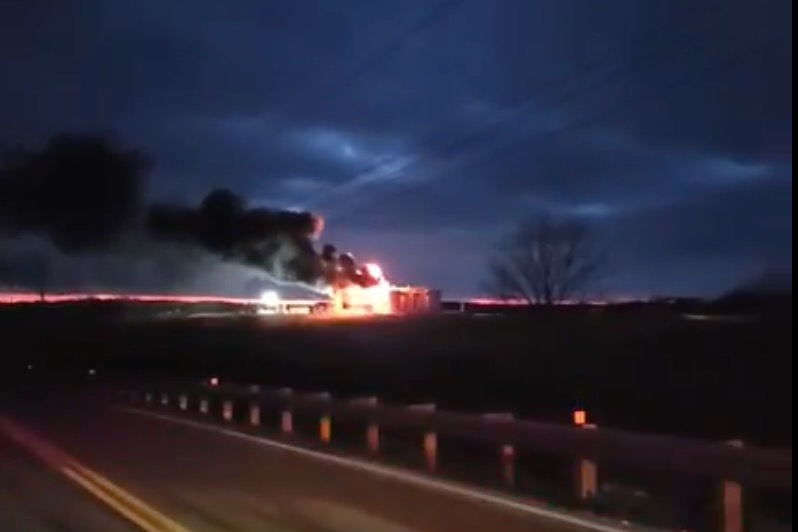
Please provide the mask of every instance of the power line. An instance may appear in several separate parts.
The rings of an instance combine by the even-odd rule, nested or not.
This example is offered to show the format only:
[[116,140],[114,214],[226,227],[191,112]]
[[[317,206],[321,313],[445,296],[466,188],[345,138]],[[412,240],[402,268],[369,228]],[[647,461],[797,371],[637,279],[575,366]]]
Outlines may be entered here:
[[[550,131],[532,138],[523,138],[499,148],[485,158],[470,169],[481,167],[522,148],[534,140],[538,140],[542,137],[561,135],[599,122],[611,116],[628,102],[618,101],[609,107],[594,115],[573,122],[562,128]],[[783,39],[784,35],[770,36],[765,39],[759,40],[753,45],[727,55],[721,61],[711,66],[718,68],[739,57],[764,51],[777,44]],[[675,88],[691,78],[693,73],[680,77],[667,85],[668,89]],[[395,199],[413,189],[413,185],[418,186],[426,183],[414,183],[395,193],[386,196]],[[707,68],[699,73],[705,73],[713,69]],[[347,219],[345,215],[336,219]]]
[[[578,77],[571,74],[552,78],[534,84],[523,91],[523,95],[511,104],[509,109],[497,114],[486,124],[462,136],[438,142],[439,146],[427,154],[418,156],[408,161],[404,161],[399,158],[373,165],[353,178],[321,196],[310,200],[310,206],[317,206],[335,195],[373,184],[379,184],[391,179],[429,159],[435,159],[479,143],[493,131],[521,114],[540,108],[540,92],[550,89],[553,95],[561,95],[562,89],[571,89],[586,77],[601,75],[617,75],[630,67],[627,61],[607,67],[599,63],[594,66],[606,68],[589,69],[587,76],[582,72]],[[674,29],[691,22],[702,21],[716,10],[717,4],[704,5],[700,7],[687,10],[670,20],[653,34],[670,34]],[[652,49],[636,55],[631,63],[649,59],[658,52],[670,51],[667,47],[657,48],[656,44],[672,44],[666,41],[652,39],[650,34],[644,38],[628,44],[630,48],[637,49],[651,41],[655,41]],[[387,166],[399,166],[377,180],[372,176]],[[437,140],[438,132],[422,140],[422,144],[430,143]]]
[[[294,102],[294,104],[301,100],[306,101],[306,107],[313,107],[317,105],[331,102],[329,96],[343,89],[347,88],[374,69],[404,47],[408,40],[430,28],[460,7],[468,0],[442,0],[430,11],[424,16],[418,20],[405,32],[392,38],[373,54],[343,77],[331,80],[317,87],[316,90],[310,89],[303,91],[303,95]],[[288,103],[287,107],[292,108],[296,106]]]
[[[414,161],[392,172],[377,184],[385,185],[392,179],[396,178],[409,168],[416,165],[418,161]],[[651,59],[648,57],[638,57],[624,65],[627,68],[615,69],[617,74],[625,71],[627,73],[636,71],[643,65],[639,63],[639,59]],[[452,145],[446,147],[445,152],[438,155],[452,155],[460,148],[467,148],[470,143],[471,137],[468,137],[465,143],[456,142]],[[556,130],[545,132],[543,136],[559,133],[566,132],[577,127],[584,127],[578,120],[576,123],[566,126],[560,130]],[[523,145],[527,142],[526,138],[513,144]],[[499,152],[501,156],[506,152],[503,146]],[[707,33],[703,32],[702,35],[706,40]],[[685,50],[685,52],[692,52],[692,50]],[[696,41],[688,44],[697,44]],[[671,48],[666,51],[673,51]],[[497,157],[492,157],[491,160],[495,159]],[[334,214],[330,217],[336,216]]]

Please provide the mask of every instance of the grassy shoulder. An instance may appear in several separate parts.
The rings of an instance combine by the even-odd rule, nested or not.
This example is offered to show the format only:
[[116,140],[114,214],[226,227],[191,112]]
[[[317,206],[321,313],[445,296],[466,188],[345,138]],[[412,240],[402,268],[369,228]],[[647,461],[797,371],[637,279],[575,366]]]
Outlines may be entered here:
[[598,424],[651,432],[663,432],[712,438],[740,438],[759,443],[792,443],[792,328],[788,316],[746,316],[718,320],[705,313],[675,312],[672,307],[651,306],[635,308],[602,307],[562,309],[515,315],[447,314],[417,317],[338,320],[283,319],[222,312],[218,309],[137,308],[118,303],[66,307],[14,309],[0,311],[0,329],[4,338],[2,364],[32,364],[52,372],[66,372],[90,366],[104,371],[156,375],[203,377],[212,374],[235,380],[345,395],[375,394],[387,400],[414,402],[433,401],[446,408],[479,411],[512,411],[528,418],[567,422],[571,409],[584,407]]

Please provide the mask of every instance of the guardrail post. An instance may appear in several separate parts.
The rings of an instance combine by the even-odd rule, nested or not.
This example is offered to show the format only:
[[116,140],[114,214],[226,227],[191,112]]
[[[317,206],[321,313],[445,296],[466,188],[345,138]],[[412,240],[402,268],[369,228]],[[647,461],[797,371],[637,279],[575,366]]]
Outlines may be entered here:
[[[332,427],[330,414],[327,412],[323,412],[319,419],[319,438],[322,443],[329,444],[331,440]],[[321,392],[315,396],[324,401],[329,401],[330,397],[329,393],[325,392]]]
[[[368,424],[366,437],[368,449],[371,453],[376,454],[379,452],[380,444],[380,436],[379,425],[375,419],[370,419]],[[376,406],[378,403],[378,397],[372,397],[368,399],[369,404]]]
[[224,421],[231,422],[233,419],[233,401],[229,399],[225,399],[222,403],[222,416]]
[[[426,465],[429,472],[434,473],[437,469],[437,457],[438,453],[437,436],[436,432],[430,426],[425,432],[423,438],[423,449]],[[436,406],[433,402],[428,404],[413,405],[409,407],[410,409],[430,412],[435,412]]]
[[[503,482],[509,487],[515,486],[515,447],[508,443],[500,445],[499,450],[501,461]],[[488,413],[483,416],[488,419],[503,421],[514,421],[514,415],[510,413]]]
[[[576,465],[576,493],[578,500],[585,501],[596,495],[598,484],[598,474],[596,462],[586,458],[579,458]],[[588,424],[586,423],[580,426],[584,429],[593,430],[599,428],[594,424]]]
[[255,403],[250,404],[249,417],[249,421],[251,426],[260,426],[260,406]]
[[[206,397],[202,397],[200,400],[199,409],[201,414],[206,415],[210,414],[210,399]],[[218,388],[220,383],[219,378],[214,376],[209,378],[207,384],[212,388]]]
[[[743,489],[739,482],[732,480],[724,480],[721,487],[722,523],[721,531],[726,532],[743,532],[745,528],[744,519],[744,512]],[[730,446],[741,449],[745,446],[741,440],[733,440],[726,443]]]
[[509,444],[501,446],[502,465],[504,482],[509,487],[513,487],[515,484],[515,447]]
[[[250,403],[249,410],[249,422],[251,426],[260,426],[260,405],[257,400]],[[260,387],[256,385],[250,386],[250,392],[257,394],[260,392]]]
[[[292,413],[289,406],[285,406],[281,413],[281,431],[285,434],[289,434],[293,432],[293,420]],[[284,395],[290,397],[294,392],[289,388],[285,388],[279,391]]]
[[424,436],[424,452],[428,470],[434,473],[437,469],[437,434],[432,431],[427,431]]
[[167,393],[163,392],[161,395],[161,405],[165,407],[169,405],[169,397]]
[[186,411],[188,408],[188,396],[185,394],[181,394],[178,399],[179,409],[182,411]]
[[[376,455],[379,451],[380,442],[379,431],[379,425],[375,419],[369,418],[366,430],[366,441],[369,452]],[[353,400],[352,403],[361,403],[376,406],[378,403],[378,398],[373,396]]]
[[145,392],[145,402],[147,403],[151,403],[153,400],[153,396],[151,392]]
[[209,412],[209,401],[207,397],[201,397],[199,401],[199,412],[204,415],[207,415]]

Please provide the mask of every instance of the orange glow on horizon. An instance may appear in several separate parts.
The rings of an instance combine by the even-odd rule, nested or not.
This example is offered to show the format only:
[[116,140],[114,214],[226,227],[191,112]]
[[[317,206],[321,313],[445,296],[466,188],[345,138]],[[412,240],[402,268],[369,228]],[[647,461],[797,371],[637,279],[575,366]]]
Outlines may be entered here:
[[[261,298],[241,298],[205,295],[141,294],[85,293],[43,294],[28,292],[0,292],[0,304],[47,303],[60,303],[98,301],[126,301],[148,303],[183,303],[190,304],[213,303],[237,305],[258,305],[262,303]],[[396,288],[383,278],[378,284],[369,288],[349,287],[340,289],[340,297],[351,299],[356,306],[369,306],[382,309],[373,313],[390,313],[390,293]],[[486,298],[467,298],[459,301],[463,303],[479,305],[495,305],[518,306],[529,305],[525,300],[505,300]],[[634,298],[623,298],[610,301],[591,300],[585,303],[596,305],[640,301]],[[584,302],[573,301],[561,303],[565,305],[580,304]],[[294,303],[308,303],[312,300],[290,300]],[[336,296],[334,294],[332,298],[335,303]],[[319,298],[319,302],[326,301]]]
[[[467,298],[462,301],[466,303],[478,305],[517,306],[524,306],[535,305],[538,303],[530,303],[523,299],[504,299],[479,297],[477,298]],[[620,297],[609,300],[600,300],[596,299],[582,300],[568,300],[556,303],[556,305],[581,305],[585,304],[592,305],[608,305],[620,303],[625,303],[638,302],[642,298],[630,297]]]
[[178,303],[196,304],[201,303],[219,303],[245,305],[259,303],[259,298],[237,298],[201,295],[137,294],[85,293],[55,294],[20,293],[0,293],[0,304],[41,303],[59,303],[93,301],[120,301]]

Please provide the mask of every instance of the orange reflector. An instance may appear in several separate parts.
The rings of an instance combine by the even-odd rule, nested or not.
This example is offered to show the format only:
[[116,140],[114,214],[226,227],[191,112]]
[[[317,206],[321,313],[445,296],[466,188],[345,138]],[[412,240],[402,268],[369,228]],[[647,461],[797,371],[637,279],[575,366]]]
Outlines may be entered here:
[[575,425],[580,426],[584,426],[587,422],[587,413],[583,410],[576,410],[573,414],[573,420]]

